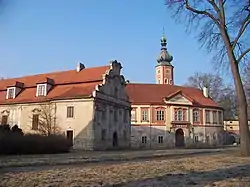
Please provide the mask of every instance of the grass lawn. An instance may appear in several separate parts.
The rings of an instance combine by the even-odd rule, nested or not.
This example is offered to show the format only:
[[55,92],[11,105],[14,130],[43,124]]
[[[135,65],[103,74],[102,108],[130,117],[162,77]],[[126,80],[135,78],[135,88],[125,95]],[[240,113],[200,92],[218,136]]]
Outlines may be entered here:
[[143,160],[114,163],[102,163],[60,166],[48,166],[28,168],[19,168],[19,171],[12,169],[0,171],[0,187],[10,187],[14,186],[23,187],[49,187],[55,186],[66,187],[75,187],[84,186],[82,187],[95,186],[123,186],[132,187],[153,186],[155,187],[160,186],[164,187],[171,186],[175,187],[192,186],[205,186],[238,187],[250,186],[250,158],[238,157],[237,152],[233,151],[232,152],[216,153],[178,157],[164,158],[147,161]]

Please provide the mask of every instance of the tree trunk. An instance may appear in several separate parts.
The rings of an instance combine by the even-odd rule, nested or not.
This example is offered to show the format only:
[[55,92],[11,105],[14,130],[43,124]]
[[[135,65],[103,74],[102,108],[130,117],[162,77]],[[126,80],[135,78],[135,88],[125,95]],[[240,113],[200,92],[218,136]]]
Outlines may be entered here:
[[240,137],[240,142],[241,152],[243,156],[250,156],[250,133],[248,124],[247,101],[242,82],[240,75],[238,63],[237,61],[234,53],[231,46],[230,41],[228,34],[226,30],[222,30],[222,37],[225,44],[229,60],[235,86],[238,104],[238,111],[239,111],[238,115],[239,125]]

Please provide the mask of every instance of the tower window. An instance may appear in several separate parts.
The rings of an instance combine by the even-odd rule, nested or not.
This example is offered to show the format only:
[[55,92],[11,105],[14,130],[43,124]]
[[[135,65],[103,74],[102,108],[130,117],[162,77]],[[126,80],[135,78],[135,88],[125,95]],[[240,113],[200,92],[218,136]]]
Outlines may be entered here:
[[169,74],[170,72],[170,70],[168,68],[166,71],[166,74]]
[[158,70],[158,74],[160,74],[160,70]]
[[168,79],[164,79],[164,83],[167,84],[168,84]]

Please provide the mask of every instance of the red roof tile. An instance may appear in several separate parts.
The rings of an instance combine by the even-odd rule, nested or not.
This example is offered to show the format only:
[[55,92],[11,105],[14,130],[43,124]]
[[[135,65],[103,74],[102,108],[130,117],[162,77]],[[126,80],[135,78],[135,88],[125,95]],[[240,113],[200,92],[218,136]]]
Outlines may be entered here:
[[[102,77],[105,72],[110,69],[110,66],[102,66],[100,67],[86,68],[78,72],[75,70],[73,70],[58,72],[43,74],[34,75],[17,78],[5,79],[0,81],[0,104],[22,103],[33,102],[39,102],[49,100],[58,99],[75,98],[73,97],[87,96],[91,95],[92,91],[94,91],[96,85],[102,83],[103,78]],[[47,96],[41,97],[36,97],[36,87],[37,83],[43,82],[51,79],[53,80],[53,87],[51,91],[49,91]],[[6,91],[8,86],[15,86],[16,82],[20,82],[24,84],[23,88],[16,98],[12,99],[6,99]]]
[[164,104],[164,98],[167,98],[172,96],[179,92],[193,101],[193,104],[197,106],[212,107],[219,107],[217,103],[212,100],[211,98],[207,98],[203,96],[203,92],[200,90],[195,88],[179,86],[174,85],[158,84],[138,84],[128,83],[126,87],[128,95],[132,104],[160,104],[158,105]]

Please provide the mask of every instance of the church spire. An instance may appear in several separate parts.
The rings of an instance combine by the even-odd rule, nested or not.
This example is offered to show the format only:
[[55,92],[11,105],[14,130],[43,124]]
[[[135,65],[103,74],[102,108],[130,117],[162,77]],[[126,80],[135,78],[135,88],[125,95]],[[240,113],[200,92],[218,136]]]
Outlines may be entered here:
[[161,44],[162,48],[165,48],[166,50],[167,41],[165,35],[165,31],[163,27],[163,31],[161,40]]
[[161,38],[161,52],[158,58],[157,59],[158,64],[156,65],[167,65],[171,66],[171,62],[173,59],[173,57],[168,53],[167,49],[166,45],[167,47],[167,40],[164,33],[163,34]]
[[164,30],[163,28],[163,32],[160,42],[161,40],[161,50],[160,54],[157,59],[156,72],[156,83],[159,84],[167,84],[171,85],[174,84],[173,70],[174,68],[171,63],[171,62],[173,59],[173,58],[169,53],[167,50],[167,40],[165,36]]

